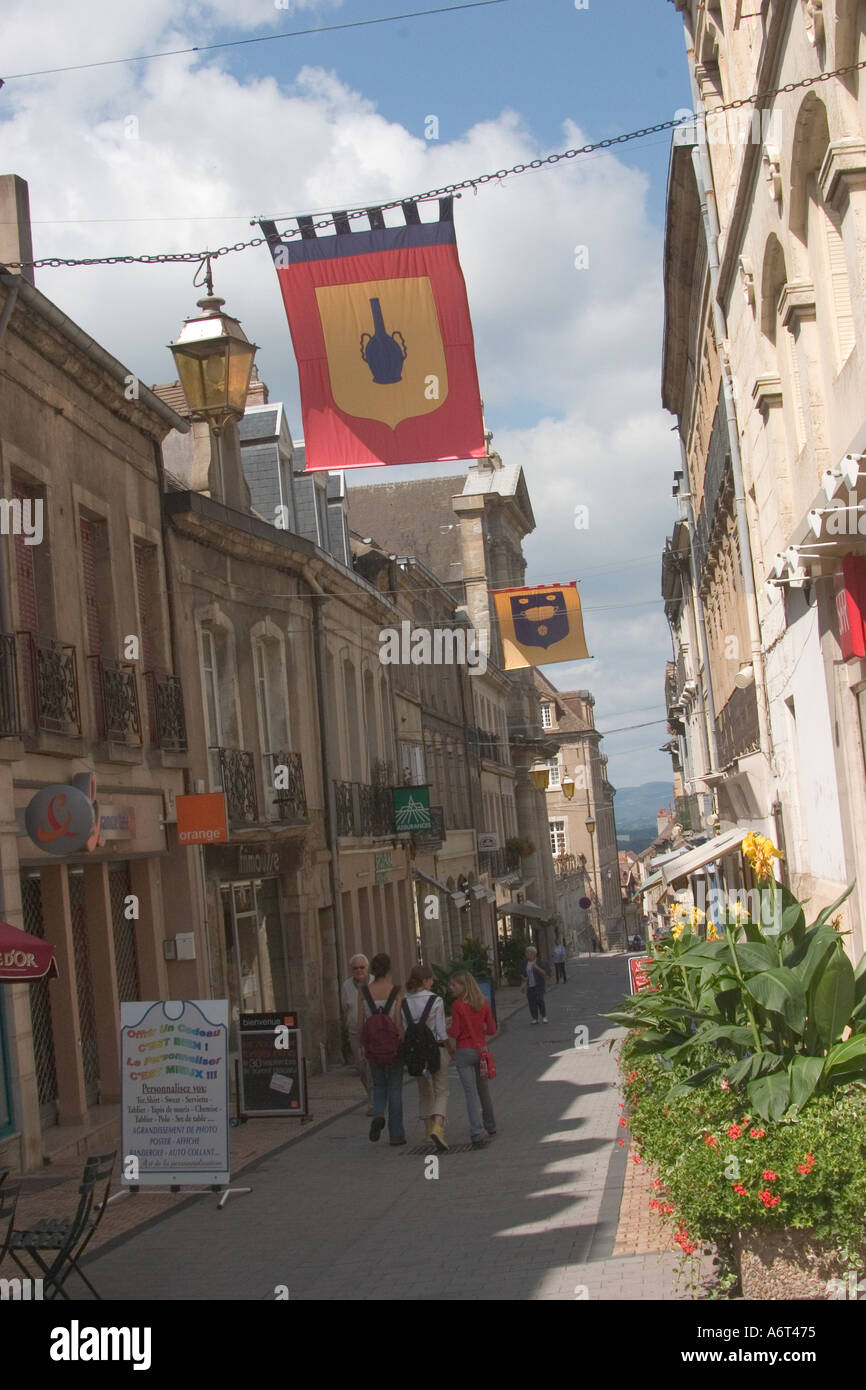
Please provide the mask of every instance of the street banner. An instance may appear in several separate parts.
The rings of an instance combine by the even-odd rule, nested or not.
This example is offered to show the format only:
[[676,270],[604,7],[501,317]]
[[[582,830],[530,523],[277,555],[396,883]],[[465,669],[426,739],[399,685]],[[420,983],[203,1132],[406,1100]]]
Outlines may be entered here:
[[240,1049],[240,1112],[248,1116],[302,1116],[307,1114],[306,1088],[299,1022],[297,1014],[242,1014],[239,1033]]
[[335,214],[336,234],[317,236],[311,218],[298,219],[301,238],[282,242],[273,223],[261,222],[277,270],[299,371],[307,470],[336,470],[386,464],[405,464],[482,457],[485,449],[480,396],[466,288],[458,258],[451,200],[441,199],[439,221],[421,223],[416,203],[404,206],[405,226],[386,227],[381,209],[368,211],[369,229],[353,231],[347,215]]
[[229,1180],[229,1131],[228,1004],[226,1000],[131,1002],[121,1003],[121,1079],[122,1177],[126,1186],[226,1185]]
[[492,590],[503,648],[505,670],[545,665],[587,658],[589,654],[586,646],[580,602],[576,582],[568,584]]

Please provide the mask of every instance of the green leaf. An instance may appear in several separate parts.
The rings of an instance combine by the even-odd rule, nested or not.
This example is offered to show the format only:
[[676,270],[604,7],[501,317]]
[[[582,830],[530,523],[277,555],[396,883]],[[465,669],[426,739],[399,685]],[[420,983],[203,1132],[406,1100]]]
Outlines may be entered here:
[[755,923],[744,921],[741,925],[747,942],[762,943],[764,939],[759,925]]
[[825,925],[816,929],[806,945],[805,953],[795,962],[788,957],[784,963],[796,972],[804,989],[808,991],[811,986],[816,983],[825,966],[828,956],[841,948],[840,939],[832,927]]
[[805,992],[798,978],[793,971],[779,966],[751,977],[746,983],[746,989],[754,1000],[769,1011],[780,1014],[795,1032],[802,1032],[806,1015],[806,1001]]
[[811,1096],[820,1079],[824,1065],[822,1057],[795,1056],[790,1063],[788,1070],[792,1108],[796,1111],[801,1110]]
[[841,1073],[863,1073],[866,1069],[866,1036],[852,1036],[831,1048],[823,1064],[824,1074],[833,1075]]
[[743,942],[736,947],[736,955],[741,968],[745,972],[755,972],[767,970],[779,966],[779,955],[775,947],[765,943],[759,943]]
[[782,919],[782,934],[787,936],[795,944],[802,939],[806,929],[805,916],[802,904],[787,887],[781,885],[781,898],[783,906]]
[[856,879],[845,891],[843,894],[821,912],[813,925],[817,927],[829,921],[836,911],[852,892],[856,883]]
[[715,1063],[702,1069],[674,1087],[667,1093],[666,1099],[670,1100],[687,1094],[691,1091],[702,1086],[722,1069],[722,1063]]
[[780,1070],[760,1077],[748,1083],[747,1092],[751,1105],[764,1120],[779,1120],[788,1108],[790,1094],[788,1073]]
[[739,1060],[731,1065],[725,1072],[725,1079],[733,1084],[737,1084],[745,1080],[750,1074],[753,1057],[746,1057]]
[[839,1036],[848,1023],[854,1006],[855,992],[855,983],[853,967],[847,956],[841,951],[829,960],[812,992],[810,1013],[823,1045],[828,1048]]

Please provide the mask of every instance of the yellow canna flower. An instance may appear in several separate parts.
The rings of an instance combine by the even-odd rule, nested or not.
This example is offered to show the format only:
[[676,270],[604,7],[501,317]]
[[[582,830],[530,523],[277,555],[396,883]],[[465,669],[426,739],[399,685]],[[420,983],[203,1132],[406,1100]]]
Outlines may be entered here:
[[673,925],[671,929],[671,934],[674,939],[679,939],[682,935],[685,929],[685,920],[677,920]]
[[841,931],[842,919],[842,914],[840,910],[830,921],[830,925],[838,932]]
[[756,877],[762,882],[773,877],[773,858],[782,858],[782,852],[774,846],[768,838],[750,831],[742,840],[742,851],[748,860]]
[[697,926],[705,920],[705,915],[701,910],[696,907],[692,907],[690,915],[691,926]]
[[706,940],[709,941],[714,941],[719,939],[719,937],[715,923],[711,921],[707,923]]

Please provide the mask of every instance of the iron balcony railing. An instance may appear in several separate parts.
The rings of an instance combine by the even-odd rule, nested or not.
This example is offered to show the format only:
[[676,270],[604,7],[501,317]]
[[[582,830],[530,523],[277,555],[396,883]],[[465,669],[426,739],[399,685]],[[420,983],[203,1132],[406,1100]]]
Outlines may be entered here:
[[0,737],[12,737],[20,733],[20,714],[18,700],[16,640],[14,634],[0,634]]
[[229,823],[233,826],[258,823],[258,806],[254,755],[248,751],[221,747],[213,747],[209,750],[215,757],[215,769],[219,778],[221,790],[225,791]]
[[135,673],[133,667],[107,663],[99,657],[90,657],[90,662],[99,736],[111,742],[136,746],[142,744],[142,729]]
[[389,837],[394,834],[393,805],[392,791],[390,787],[335,780],[334,785],[336,805],[338,836]]
[[188,752],[188,746],[181,678],[172,674],[150,671],[145,676],[147,682],[150,731],[153,745],[167,752]]
[[553,861],[556,877],[563,877],[581,872],[582,870],[575,855],[570,853],[565,853],[554,857]]
[[492,878],[501,877],[518,870],[520,865],[520,857],[516,850],[502,847],[496,850],[479,852],[479,864],[481,871],[489,873]]
[[280,821],[292,821],[305,819],[308,815],[302,762],[300,754],[285,750],[265,754],[265,770],[271,803],[275,806],[275,818]]
[[81,733],[79,689],[75,646],[52,640],[41,640],[29,632],[19,634],[24,657],[29,723],[34,730],[77,736]]
[[354,784],[350,782],[340,781],[333,781],[336,806],[337,830],[339,836],[354,836],[356,832]]
[[390,787],[357,784],[360,818],[360,832],[362,836],[381,837],[394,835],[393,793]]

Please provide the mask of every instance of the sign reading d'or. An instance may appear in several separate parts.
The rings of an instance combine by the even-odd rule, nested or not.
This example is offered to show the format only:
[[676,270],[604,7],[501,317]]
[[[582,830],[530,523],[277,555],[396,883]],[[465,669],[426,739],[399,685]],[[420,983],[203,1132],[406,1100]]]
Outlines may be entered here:
[[211,844],[225,843],[228,839],[228,832],[225,793],[219,792],[203,794],[176,797],[178,843],[182,845]]

